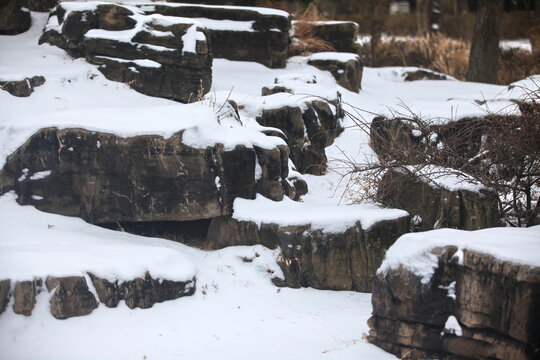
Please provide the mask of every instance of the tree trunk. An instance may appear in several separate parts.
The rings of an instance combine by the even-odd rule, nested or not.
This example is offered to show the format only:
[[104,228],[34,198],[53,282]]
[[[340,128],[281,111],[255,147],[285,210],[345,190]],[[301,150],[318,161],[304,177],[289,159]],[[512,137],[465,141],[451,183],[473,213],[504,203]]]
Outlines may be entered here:
[[483,82],[488,83],[497,83],[498,79],[499,55],[500,23],[503,8],[503,4],[501,0],[479,0],[476,13],[475,25],[471,47],[468,70],[466,77],[467,81]]

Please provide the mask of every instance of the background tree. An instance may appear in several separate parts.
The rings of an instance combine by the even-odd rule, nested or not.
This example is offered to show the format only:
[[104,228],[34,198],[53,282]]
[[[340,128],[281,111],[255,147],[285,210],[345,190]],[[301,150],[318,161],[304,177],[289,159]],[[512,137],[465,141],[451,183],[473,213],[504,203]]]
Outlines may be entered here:
[[499,0],[478,0],[475,25],[469,60],[469,64],[466,79],[470,81],[490,83],[498,83],[499,54],[500,24],[503,8],[503,1]]

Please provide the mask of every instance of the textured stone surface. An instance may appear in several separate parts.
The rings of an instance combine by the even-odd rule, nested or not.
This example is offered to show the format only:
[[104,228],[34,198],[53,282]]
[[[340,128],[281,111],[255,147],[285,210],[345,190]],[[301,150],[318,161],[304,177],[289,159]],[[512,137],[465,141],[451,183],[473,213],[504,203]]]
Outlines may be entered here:
[[343,131],[340,121],[343,115],[339,100],[327,102],[321,100],[309,101],[303,106],[287,106],[275,109],[265,109],[257,120],[262,126],[275,127],[284,132],[287,144],[290,150],[290,156],[298,172],[320,175],[326,173],[326,161],[325,148],[333,143],[334,139]]
[[192,281],[180,282],[152,278],[148,272],[144,278],[138,278],[131,281],[125,282],[120,285],[120,289],[122,296],[128,307],[133,308],[138,307],[143,309],[152,307],[154,303],[159,303],[168,300],[172,300],[184,296],[188,296],[194,294],[195,290],[195,277]]
[[[377,275],[374,281],[372,298],[373,316],[369,321],[371,342],[398,356],[413,359],[431,358],[498,359],[534,359],[540,352],[540,304],[537,300],[540,295],[540,268],[501,261],[491,256],[467,250],[463,251],[463,264],[459,266],[454,255],[458,249],[452,246],[433,250],[440,263],[429,284],[422,284],[420,278],[402,267]],[[462,331],[461,337],[444,327],[449,316],[455,316]]]
[[94,295],[90,292],[85,277],[47,277],[46,284],[48,291],[53,293],[50,302],[50,311],[53,316],[58,319],[65,319],[76,316],[82,316],[91,313],[94,309],[98,307],[98,303]]
[[0,80],[0,89],[7,91],[14,96],[21,97],[27,97],[31,95],[35,88],[44,84],[46,80],[43,76],[34,76],[31,78],[26,78],[22,80],[16,81],[4,81]]
[[338,52],[357,53],[358,49],[357,41],[358,35],[358,24],[351,21],[317,21],[309,23],[313,26],[313,35],[330,43]]
[[331,72],[331,73],[336,80],[338,84],[347,89],[354,92],[358,92],[361,88],[361,83],[363,71],[363,66],[359,56],[354,57],[356,58],[347,61],[343,61],[328,59],[329,60],[321,59],[312,59],[308,60],[308,64],[318,68],[318,69]]
[[420,70],[413,71],[409,71],[404,74],[405,76],[404,80],[407,81],[430,80],[447,80],[447,76],[446,75],[435,72],[429,70],[419,69]]
[[0,314],[5,310],[10,298],[11,283],[12,282],[8,279],[4,280],[0,280]]
[[36,300],[36,296],[41,286],[41,280],[33,280],[29,281],[16,281],[13,295],[14,299],[13,310],[15,313],[27,316],[30,316],[34,307]]
[[[49,24],[39,42],[54,45],[66,50],[73,57],[85,57],[89,62],[100,65],[99,69],[108,79],[125,83],[138,91],[147,95],[162,97],[184,102],[195,101],[199,96],[208,92],[211,86],[211,74],[212,58],[209,47],[209,34],[206,28],[192,20],[179,18],[164,20],[158,16],[147,15],[137,8],[111,4],[99,4],[93,10],[75,11],[68,11],[65,5],[60,4],[50,13]],[[127,31],[133,29],[134,33],[130,39],[123,39],[116,31]],[[89,32],[97,29],[106,30],[97,35],[88,36]],[[196,37],[185,36],[188,31],[195,33]],[[138,12],[137,22],[132,17],[134,11]],[[190,39],[196,43],[184,43],[184,39]]]
[[[144,277],[121,282],[117,280],[113,283],[89,273],[89,277],[79,276],[57,277],[48,276],[45,281],[46,288],[51,295],[50,300],[50,312],[56,319],[66,319],[71,317],[88,315],[102,303],[109,307],[117,307],[121,299],[125,301],[127,306],[131,308],[139,307],[144,309],[152,307],[156,303],[172,300],[185,296],[190,296],[194,294],[196,289],[196,277],[186,281],[174,281],[166,279],[154,278],[147,272]],[[16,282],[12,296],[14,297],[13,306],[13,311],[21,315],[30,316],[36,303],[36,296],[40,291],[42,284],[41,278],[36,280]],[[0,313],[2,313],[9,301],[10,296],[10,279],[0,281]],[[98,300],[91,291],[89,285],[93,285],[98,297]],[[88,277],[93,284],[87,283]]]
[[14,35],[22,33],[28,30],[31,25],[31,16],[29,11],[22,8],[22,4],[21,0],[4,0],[0,2],[0,35]]
[[390,207],[403,209],[413,216],[418,215],[421,219],[421,223],[417,224],[418,230],[427,230],[435,228],[451,228],[471,230],[500,226],[500,216],[498,208],[498,195],[492,191],[482,190],[478,193],[466,190],[451,191],[425,182],[421,178],[414,175],[409,175],[394,171],[385,174],[379,186],[378,195],[382,203]]
[[159,279],[153,279],[151,275],[147,272],[144,278],[137,278],[133,280],[119,283],[117,280],[113,283],[90,274],[93,283],[101,303],[103,303],[108,307],[116,307],[120,300],[125,300],[127,306],[132,309],[136,307],[145,309],[151,307],[156,303],[160,303],[169,300],[173,300],[185,296],[193,295],[195,291],[195,278],[188,281],[175,281]]
[[312,229],[310,225],[296,226],[281,226],[263,223],[260,227],[250,221],[239,221],[226,217],[212,219],[208,234],[208,243],[210,248],[217,249],[228,246],[261,244],[270,248],[281,247],[281,256],[278,262],[284,272],[285,280],[277,283],[282,286],[297,287],[312,287],[320,289],[347,290],[370,292],[373,277],[383,258],[386,251],[398,237],[408,231],[408,218],[404,217],[395,220],[378,222],[365,231],[358,224],[341,233],[325,233],[320,230]]
[[58,1],[59,0],[21,0],[22,5],[32,11],[43,12],[49,12],[53,7],[57,5]]
[[232,60],[257,62],[272,68],[284,68],[286,64],[289,41],[289,31],[291,24],[290,17],[285,13],[281,15],[264,14],[249,8],[239,7],[200,6],[183,4],[182,6],[166,5],[161,4],[153,6],[155,10],[146,12],[151,13],[155,12],[163,15],[216,20],[234,21],[240,24],[251,24],[248,30],[227,30],[218,26],[214,27],[209,26],[209,30],[212,52],[214,57]]
[[[257,153],[256,149],[237,146],[233,151],[224,151],[221,145],[199,150],[182,144],[182,131],[167,139],[152,135],[123,138],[114,135],[77,129],[65,129],[47,128],[39,131],[7,159],[6,165],[0,173],[3,193],[15,189],[20,204],[31,204],[44,211],[79,217],[93,223],[108,223],[120,221],[186,221],[210,218],[232,214],[232,203],[236,197],[254,198],[258,184],[255,179],[255,164]],[[282,147],[267,151],[273,156],[264,159],[263,173],[258,181],[275,181],[279,177],[286,180],[287,149]],[[282,196],[283,190],[278,189],[276,194]],[[37,179],[35,173],[45,174]],[[219,187],[215,182],[219,176]]]

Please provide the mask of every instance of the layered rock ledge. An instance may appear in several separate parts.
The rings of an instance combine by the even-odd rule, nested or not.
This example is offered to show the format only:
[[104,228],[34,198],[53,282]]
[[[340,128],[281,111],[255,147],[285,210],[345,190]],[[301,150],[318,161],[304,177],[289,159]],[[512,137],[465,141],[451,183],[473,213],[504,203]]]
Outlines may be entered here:
[[407,213],[401,210],[383,209],[373,206],[345,206],[306,204],[285,199],[279,204],[259,196],[254,200],[236,199],[233,216],[212,219],[208,233],[208,244],[210,248],[217,249],[229,246],[261,244],[271,249],[280,248],[280,256],[278,262],[284,274],[285,280],[276,279],[276,285],[294,287],[313,287],[318,289],[347,290],[370,292],[373,278],[376,270],[380,264],[386,251],[399,236],[407,232],[409,227],[409,218]]
[[180,17],[166,16],[159,14],[147,14],[138,7],[125,5],[107,4],[94,2],[80,3],[65,2],[58,5],[51,13],[43,34],[40,39],[40,43],[48,43],[66,50],[73,57],[84,57],[91,63],[100,65],[99,69],[108,79],[125,83],[143,94],[167,98],[183,102],[195,101],[210,90],[212,78],[211,70],[212,62],[209,41],[209,35],[205,27],[198,21]]
[[402,236],[387,253],[374,281],[372,300],[373,315],[369,322],[370,328],[369,341],[402,358],[413,359],[534,359],[540,352],[540,304],[537,300],[540,294],[540,226],[526,229],[504,228],[480,230],[473,232],[446,229]]
[[15,314],[30,316],[38,302],[48,301],[51,314],[59,320],[89,314],[102,303],[109,307],[117,307],[121,300],[130,308],[148,308],[157,303],[195,294],[196,268],[190,258],[177,250],[160,245],[152,245],[133,235],[107,230],[88,224],[80,219],[44,213],[31,206],[18,206],[14,192],[0,196],[1,227],[5,230],[0,239],[0,312],[6,311],[8,303]]
[[19,196],[17,200],[22,205],[31,204],[44,211],[71,216],[76,216],[95,224],[127,221],[132,222],[159,221],[186,221],[212,218],[232,214],[232,203],[236,197],[254,198],[257,191],[279,200],[285,195],[282,180],[288,177],[288,147],[280,145],[270,148],[239,145],[230,150],[219,144],[209,147],[193,147],[185,144],[185,131],[181,131],[168,138],[155,135],[147,135],[124,138],[113,134],[77,129],[46,128],[39,131],[9,157],[0,175],[1,193],[14,189]]

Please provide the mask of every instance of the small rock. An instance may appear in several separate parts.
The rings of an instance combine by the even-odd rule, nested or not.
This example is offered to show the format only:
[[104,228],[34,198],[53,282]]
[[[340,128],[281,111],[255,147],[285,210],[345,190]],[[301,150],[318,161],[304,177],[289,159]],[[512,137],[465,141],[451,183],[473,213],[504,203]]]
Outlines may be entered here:
[[36,301],[36,295],[39,289],[42,285],[41,279],[38,280],[26,281],[21,282],[17,281],[15,285],[14,295],[14,301],[13,310],[15,313],[27,316],[30,316],[35,305]]
[[50,301],[50,310],[52,315],[58,319],[65,319],[76,316],[82,316],[91,313],[94,309],[98,307],[98,303],[94,295],[90,292],[85,277],[65,277],[57,278],[48,276],[46,280],[46,285],[49,292],[54,292]]
[[22,80],[14,81],[0,81],[0,89],[7,91],[14,96],[21,97],[26,97],[30,96],[33,92],[35,87],[40,86],[44,84],[46,80],[43,76],[34,76],[31,78],[26,78]]
[[8,278],[7,280],[1,280],[0,283],[0,315],[4,311],[6,307],[9,302],[10,295],[10,288],[11,282]]

